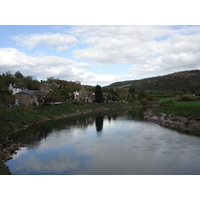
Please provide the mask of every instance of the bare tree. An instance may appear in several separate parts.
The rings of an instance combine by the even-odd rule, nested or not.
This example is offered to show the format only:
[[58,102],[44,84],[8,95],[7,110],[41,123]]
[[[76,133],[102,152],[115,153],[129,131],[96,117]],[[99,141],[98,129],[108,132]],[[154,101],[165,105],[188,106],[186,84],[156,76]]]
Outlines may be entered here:
[[88,93],[84,88],[81,88],[80,92],[79,90],[79,99],[83,101],[89,100],[88,99]]

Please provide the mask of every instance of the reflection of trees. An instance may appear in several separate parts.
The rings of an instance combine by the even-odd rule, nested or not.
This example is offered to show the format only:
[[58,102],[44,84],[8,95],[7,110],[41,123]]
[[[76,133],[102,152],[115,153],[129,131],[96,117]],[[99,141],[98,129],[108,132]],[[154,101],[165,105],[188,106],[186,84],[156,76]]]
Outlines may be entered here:
[[51,133],[55,127],[55,124],[53,123],[48,123],[50,122],[42,124],[32,126],[24,130],[17,133],[12,136],[12,139],[17,142],[21,142],[25,144],[30,144],[35,141],[39,141],[43,139],[48,137],[49,133]]
[[144,120],[143,114],[145,110],[146,109],[134,109],[128,112],[128,116],[131,120],[132,119],[140,121]]
[[85,128],[89,125],[92,125],[94,122],[94,117],[88,116],[83,117],[85,118],[81,118],[77,120],[73,121],[72,120],[73,125],[76,125],[80,127]]
[[135,110],[131,110],[127,112],[126,110],[120,111],[115,111],[103,113],[93,113],[88,115],[72,117],[70,118],[62,119],[54,121],[47,122],[40,124],[35,125],[28,128],[13,135],[11,139],[15,142],[20,142],[26,144],[35,144],[32,146],[39,144],[42,139],[47,138],[49,134],[55,131],[60,131],[64,129],[78,128],[85,129],[89,126],[91,126],[95,123],[97,132],[101,132],[103,128],[103,121],[106,117],[109,121],[118,119],[117,118],[117,117],[127,115],[129,119],[140,120],[142,120],[143,116],[143,110],[139,109]]
[[98,132],[102,131],[103,127],[103,123],[104,117],[103,115],[98,115],[98,117],[97,115],[95,119],[96,123],[96,128],[97,132]]
[[115,120],[116,120],[118,116],[117,115],[116,113],[112,115],[112,119]]
[[43,138],[47,138],[49,134],[53,132],[54,131],[60,131],[64,129],[70,129],[72,125],[73,126],[84,128],[85,128],[88,126],[93,124],[95,119],[94,118],[93,116],[83,116],[79,117],[74,117],[58,120],[47,122],[40,124],[35,125],[28,128],[17,133],[12,136],[12,140],[16,142],[20,142],[25,144],[29,144],[34,143],[34,145],[40,144],[38,142],[42,140]]

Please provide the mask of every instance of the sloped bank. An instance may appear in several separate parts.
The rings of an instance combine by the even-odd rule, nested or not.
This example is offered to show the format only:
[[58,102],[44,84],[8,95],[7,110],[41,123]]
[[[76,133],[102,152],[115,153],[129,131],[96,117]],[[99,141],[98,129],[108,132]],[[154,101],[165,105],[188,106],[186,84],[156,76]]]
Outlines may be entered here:
[[154,122],[162,126],[169,128],[175,129],[180,131],[181,132],[185,133],[189,133],[197,135],[200,135],[200,118],[196,118],[188,117],[178,116],[174,114],[164,113],[158,113],[154,114],[152,110],[149,110],[144,113],[144,119]]

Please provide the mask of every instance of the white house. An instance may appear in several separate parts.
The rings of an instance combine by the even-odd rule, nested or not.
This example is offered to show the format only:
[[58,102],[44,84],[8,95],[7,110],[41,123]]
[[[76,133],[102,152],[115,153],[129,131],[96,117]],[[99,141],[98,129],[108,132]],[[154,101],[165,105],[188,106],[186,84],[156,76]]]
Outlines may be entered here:
[[77,91],[73,92],[74,98],[74,100],[78,100],[79,98],[79,93],[80,92]]
[[14,84],[15,85],[10,84],[8,88],[8,90],[12,91],[12,95],[16,95],[15,94],[24,90],[26,90],[28,89],[23,86],[16,85]]

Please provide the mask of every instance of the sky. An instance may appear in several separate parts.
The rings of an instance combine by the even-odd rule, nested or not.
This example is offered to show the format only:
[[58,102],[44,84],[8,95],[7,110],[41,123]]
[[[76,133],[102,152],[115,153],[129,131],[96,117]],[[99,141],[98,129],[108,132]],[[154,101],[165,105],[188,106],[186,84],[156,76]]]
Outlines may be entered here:
[[29,75],[39,80],[45,80],[51,77],[69,81],[80,81],[82,85],[92,85],[94,86],[98,84],[104,86],[118,81],[142,79],[143,78],[158,76],[180,71],[189,70],[200,69],[200,26],[190,25],[191,26],[167,25],[0,25],[0,74],[10,71],[13,75],[16,71],[20,71],[25,77]]

